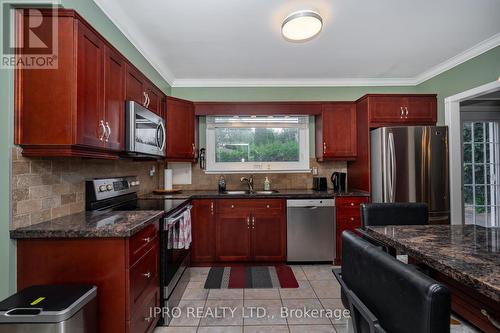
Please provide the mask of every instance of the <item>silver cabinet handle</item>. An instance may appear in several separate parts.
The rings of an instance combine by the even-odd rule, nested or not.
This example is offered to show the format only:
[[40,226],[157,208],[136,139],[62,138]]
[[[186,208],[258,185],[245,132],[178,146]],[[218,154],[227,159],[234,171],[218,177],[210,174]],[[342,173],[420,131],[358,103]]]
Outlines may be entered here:
[[142,275],[147,278],[150,278],[151,277],[151,273],[149,272],[145,273]]
[[212,201],[210,205],[211,215],[214,215],[214,202]]
[[323,154],[326,154],[326,142],[324,142],[323,145]]
[[402,106],[400,108],[400,118],[402,119],[404,114],[404,110]]
[[150,237],[145,237],[147,238],[143,238],[143,241],[147,243],[148,243],[152,240],[151,239]]
[[249,230],[250,226],[250,218],[251,217],[247,216],[247,227]]
[[192,153],[194,157],[196,152],[196,147],[194,143],[192,143]]
[[104,121],[102,120],[100,120],[99,127],[101,130],[100,134],[99,135],[99,140],[102,141],[103,141],[104,137],[106,134],[106,128],[104,124]]
[[252,216],[252,229],[255,229],[255,217]]
[[109,138],[111,134],[111,129],[109,123],[110,122],[105,122],[105,129],[106,127],[105,136],[105,142],[108,142],[109,140]]
[[146,106],[147,107],[149,107],[150,101],[149,95],[150,94],[146,93],[146,99],[147,97],[146,101],[147,99]]
[[145,91],[143,91],[143,94],[144,100],[142,104],[144,106],[148,105],[147,104],[147,95]]
[[408,117],[409,112],[408,107],[405,107],[405,118],[409,118]]

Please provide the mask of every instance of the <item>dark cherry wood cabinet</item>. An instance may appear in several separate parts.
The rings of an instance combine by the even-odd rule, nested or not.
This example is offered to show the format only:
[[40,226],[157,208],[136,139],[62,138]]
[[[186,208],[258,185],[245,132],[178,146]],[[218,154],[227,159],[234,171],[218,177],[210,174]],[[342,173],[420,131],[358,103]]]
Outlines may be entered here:
[[172,161],[196,161],[197,157],[197,147],[196,140],[197,132],[196,128],[197,124],[194,111],[194,105],[192,102],[172,97],[166,97],[166,128],[167,132],[166,149],[167,160]]
[[17,244],[17,288],[20,290],[32,285],[41,284],[76,283],[95,284],[98,289],[98,322],[99,332],[149,333],[153,331],[158,319],[151,316],[150,308],[160,305],[159,272],[159,222],[157,221],[129,238],[23,239],[18,239]]
[[192,235],[191,258],[191,263],[210,263],[215,261],[215,241],[216,237],[215,232],[215,199],[197,199],[192,202],[193,207],[191,211],[192,217]]
[[386,126],[403,125],[435,125],[437,121],[437,102],[436,95],[383,95],[371,94],[363,97],[362,99],[366,99],[368,104],[369,117],[370,127],[373,128]]
[[356,103],[344,102],[323,103],[321,115],[316,117],[316,157],[318,161],[331,160],[351,160],[355,159],[357,155],[356,132]]
[[370,130],[375,128],[387,126],[432,126],[436,125],[437,119],[437,100],[435,94],[369,94],[360,98],[356,103],[356,112],[357,126],[356,130],[357,158],[348,163],[348,183],[350,188],[370,192],[371,188],[370,169]]
[[[15,143],[21,145],[24,156],[76,156],[96,158],[118,158],[118,153],[124,149],[124,115],[126,99],[136,100],[141,103],[148,103],[154,112],[162,115],[162,100],[165,96],[134,67],[109,43],[79,15],[73,10],[59,9],[55,11],[42,9],[36,12],[20,11],[16,14],[16,34],[19,46],[28,15],[42,15],[43,19],[39,30],[40,34],[51,34],[50,26],[57,20],[58,50],[56,68],[35,70],[21,66],[15,69]],[[19,55],[23,55],[23,48],[18,48]]]
[[284,200],[278,199],[218,199],[216,209],[216,261],[286,261],[286,217]]
[[361,203],[365,203],[369,202],[369,197],[343,197],[341,196],[336,198],[336,230],[335,234],[336,244],[336,252],[335,265],[341,265],[342,247],[341,236],[342,232],[348,230],[352,231],[356,229],[361,227],[361,223],[360,208]]

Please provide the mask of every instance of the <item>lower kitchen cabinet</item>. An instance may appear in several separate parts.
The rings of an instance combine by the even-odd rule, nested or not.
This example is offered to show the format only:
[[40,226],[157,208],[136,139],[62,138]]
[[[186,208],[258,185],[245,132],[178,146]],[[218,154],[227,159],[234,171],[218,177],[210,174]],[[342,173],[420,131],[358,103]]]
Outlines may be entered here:
[[191,263],[210,263],[215,261],[215,204],[215,200],[211,199],[197,199],[192,202],[193,207],[191,211],[192,217],[192,234],[191,257]]
[[[284,261],[286,257],[286,216],[284,199],[217,199],[216,203],[215,224],[215,262],[244,261]],[[193,228],[193,239],[199,239],[194,234],[199,229]],[[195,220],[194,224],[200,222]],[[193,242],[194,248],[197,245]]]
[[335,265],[341,265],[342,246],[341,237],[343,231],[352,231],[361,227],[361,223],[360,204],[369,202],[369,197],[340,196],[336,198],[336,230],[335,234],[336,244],[336,252]]
[[56,284],[73,283],[92,284],[97,286],[98,318],[99,332],[149,333],[153,331],[159,318],[151,317],[150,308],[160,305],[159,270],[159,220],[128,238],[81,238],[39,239],[18,239],[17,244],[17,288],[20,290],[29,286],[40,284]]

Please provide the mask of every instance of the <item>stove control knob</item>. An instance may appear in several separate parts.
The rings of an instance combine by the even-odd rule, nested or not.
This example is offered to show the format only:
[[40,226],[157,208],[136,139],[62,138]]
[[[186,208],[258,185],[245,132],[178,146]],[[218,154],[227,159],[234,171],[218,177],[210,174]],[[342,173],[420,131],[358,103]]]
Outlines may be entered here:
[[139,186],[140,185],[140,181],[137,180],[135,183],[136,186]]
[[103,192],[106,191],[106,186],[104,185],[100,185],[99,188],[99,192]]
[[107,191],[111,191],[113,188],[114,187],[110,184],[109,183],[106,187]]

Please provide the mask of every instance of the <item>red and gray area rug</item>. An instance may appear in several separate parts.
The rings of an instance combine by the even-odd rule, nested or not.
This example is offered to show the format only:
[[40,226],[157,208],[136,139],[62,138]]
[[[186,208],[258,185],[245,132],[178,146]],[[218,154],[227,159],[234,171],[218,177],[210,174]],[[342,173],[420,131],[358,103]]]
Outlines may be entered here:
[[291,268],[286,265],[278,265],[276,266],[256,266],[212,267],[210,270],[204,286],[205,289],[259,288],[298,288],[298,283]]

